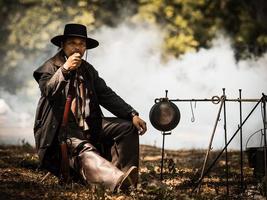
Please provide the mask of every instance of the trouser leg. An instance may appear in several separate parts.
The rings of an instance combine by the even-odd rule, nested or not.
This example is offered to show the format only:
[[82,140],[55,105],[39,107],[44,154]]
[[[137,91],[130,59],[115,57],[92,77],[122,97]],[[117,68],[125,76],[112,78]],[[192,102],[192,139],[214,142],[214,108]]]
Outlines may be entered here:
[[116,167],[110,162],[99,155],[95,147],[91,144],[85,140],[81,140],[77,138],[72,137],[70,140],[69,146],[71,154],[70,165],[74,170],[79,172],[83,179],[88,183],[93,183],[102,184],[106,187],[113,191],[122,178],[124,173]]
[[132,166],[139,167],[139,137],[137,131],[137,129],[133,126],[132,122],[124,120],[117,118],[104,118],[102,121],[102,128],[103,132],[101,134],[101,140],[106,143],[108,147],[108,151],[105,151],[105,155],[114,165],[120,169],[125,172]]

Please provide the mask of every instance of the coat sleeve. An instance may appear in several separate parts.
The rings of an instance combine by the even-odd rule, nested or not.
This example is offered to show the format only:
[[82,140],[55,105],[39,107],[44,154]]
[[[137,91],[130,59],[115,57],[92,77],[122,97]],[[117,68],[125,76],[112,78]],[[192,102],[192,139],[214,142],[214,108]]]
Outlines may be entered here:
[[99,77],[98,73],[94,68],[94,83],[97,96],[99,102],[101,106],[102,106],[116,116],[125,119],[132,119],[131,114],[133,111],[137,112],[128,104],[118,95],[109,87],[107,86],[105,81],[100,77]]
[[50,99],[53,99],[61,95],[68,82],[68,77],[64,76],[61,69],[55,66],[52,63],[48,62],[42,66],[35,71],[33,75],[37,82],[38,82],[42,95]]

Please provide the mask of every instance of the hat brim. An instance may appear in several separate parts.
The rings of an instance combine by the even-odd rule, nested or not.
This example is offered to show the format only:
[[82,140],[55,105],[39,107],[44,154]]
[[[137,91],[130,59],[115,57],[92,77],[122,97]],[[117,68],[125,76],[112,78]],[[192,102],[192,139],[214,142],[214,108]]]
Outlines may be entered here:
[[63,42],[66,38],[71,37],[78,37],[86,39],[86,49],[90,49],[95,48],[99,45],[99,42],[97,40],[90,38],[85,37],[80,35],[73,34],[69,35],[60,35],[56,36],[51,39],[51,43],[52,43],[57,46],[60,47],[61,47],[62,40]]

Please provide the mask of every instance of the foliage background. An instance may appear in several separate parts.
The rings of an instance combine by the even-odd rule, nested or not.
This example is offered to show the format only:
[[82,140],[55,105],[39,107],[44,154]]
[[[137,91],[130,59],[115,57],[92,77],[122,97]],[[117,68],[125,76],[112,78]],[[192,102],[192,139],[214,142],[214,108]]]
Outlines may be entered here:
[[[36,63],[36,60],[45,60],[44,55],[50,54],[50,45],[49,41],[54,35],[61,34],[65,23],[73,22],[86,24],[90,35],[103,26],[116,27],[125,22],[131,26],[141,24],[145,27],[149,24],[153,24],[159,28],[164,36],[164,40],[161,46],[161,56],[163,63],[174,57],[178,58],[185,53],[197,51],[202,47],[207,48],[211,47],[212,39],[216,37],[218,33],[224,33],[230,37],[232,46],[235,52],[235,58],[237,62],[248,58],[257,59],[266,52],[267,42],[267,1],[262,0],[158,0],[0,0],[0,57],[2,66],[0,72],[0,92],[5,91],[16,94],[24,87],[30,87],[28,80],[32,78],[32,73],[21,73],[25,66],[32,70],[38,66],[26,66],[30,63]],[[72,199],[79,199],[77,191],[54,193],[54,187],[58,186],[54,179],[48,179],[45,186],[38,181],[45,175],[36,172],[37,164],[37,158],[33,151],[25,152],[15,148],[9,149],[2,146],[1,150],[0,171],[2,186],[1,191],[7,196],[13,195],[16,200],[18,196],[27,199],[32,193],[32,185],[39,192],[34,195],[44,198],[78,196]],[[177,165],[174,172],[166,174],[166,183],[159,182],[158,156],[160,153],[158,149],[156,155],[149,155],[157,158],[154,162],[144,159],[142,165],[141,182],[142,186],[147,186],[148,190],[144,190],[140,187],[136,194],[140,194],[140,199],[155,199],[159,197],[173,199],[177,197],[189,199],[191,180],[196,176],[196,161],[202,162],[203,155],[196,159],[193,155],[199,155],[195,152],[189,152],[182,158],[183,152],[179,152],[173,158],[181,158],[181,161],[174,160]],[[218,200],[224,198],[225,191],[220,191],[220,184],[225,178],[224,169],[220,168],[218,177],[213,176],[206,180],[204,192],[195,198],[202,199],[212,199],[219,196]],[[233,154],[236,158],[231,171],[233,185],[231,193],[239,200],[240,194],[237,187],[239,179],[238,168],[238,156]],[[246,195],[254,199],[254,193],[248,190],[255,188],[255,181],[252,177],[251,168],[245,167],[247,177],[246,184],[248,189]],[[80,195],[89,195],[86,188],[77,188],[82,191]],[[143,156],[154,153],[150,148]],[[219,167],[225,165],[221,160]],[[184,166],[189,162],[190,166]]]
[[223,32],[231,37],[231,42],[235,52],[235,57],[237,61],[241,59],[252,58],[256,59],[266,51],[267,41],[267,11],[267,2],[264,0],[197,0],[105,0],[0,0],[0,44],[0,57],[2,64],[0,75],[0,87],[12,93],[15,93],[29,83],[25,81],[32,74],[23,75],[19,78],[15,75],[19,74],[20,66],[30,63],[43,55],[45,51],[49,51],[48,47],[50,38],[57,34],[61,34],[65,23],[72,22],[81,23],[85,24],[88,28],[90,34],[102,26],[117,27],[121,22],[126,22],[134,26],[137,24],[153,24],[160,27],[164,35],[164,41],[161,47],[162,60],[165,61],[174,56],[178,57],[183,54],[190,51],[197,51],[202,47],[209,48],[211,45],[211,41],[219,32]]

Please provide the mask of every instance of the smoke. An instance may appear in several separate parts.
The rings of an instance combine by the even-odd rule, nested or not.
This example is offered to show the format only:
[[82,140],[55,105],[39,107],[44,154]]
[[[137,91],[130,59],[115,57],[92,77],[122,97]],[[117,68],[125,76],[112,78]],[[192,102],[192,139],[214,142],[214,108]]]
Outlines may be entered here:
[[[33,145],[35,144],[34,140],[33,131],[34,116],[37,103],[40,94],[37,83],[32,77],[33,71],[36,68],[42,63],[50,56],[52,55],[52,51],[49,48],[44,55],[38,55],[34,57],[30,54],[24,53],[27,55],[27,59],[24,59],[20,61],[15,74],[11,73],[9,78],[7,77],[1,82],[0,89],[0,144],[4,143],[7,144],[21,144],[22,141],[26,141]],[[21,84],[14,88],[14,83],[19,83]],[[9,81],[10,79],[15,79],[11,84]],[[13,93],[8,92],[13,90]]]
[[6,92],[1,89],[0,92],[0,143],[15,144],[20,144],[22,140],[27,141],[34,145],[34,141],[32,132],[34,105],[33,103],[36,99],[36,95],[32,96],[32,87],[28,87],[19,92],[15,95],[9,94],[11,93]]
[[[154,98],[165,97],[165,89],[169,90],[169,99],[186,98],[210,98],[215,95],[222,96],[222,88],[226,88],[226,94],[228,98],[239,98],[238,88],[243,90],[243,98],[261,98],[262,92],[266,93],[267,89],[265,82],[267,77],[266,68],[267,54],[258,60],[247,60],[236,63],[233,50],[230,45],[230,41],[226,36],[220,35],[214,40],[212,48],[208,49],[201,49],[196,53],[188,53],[179,59],[173,58],[168,63],[163,63],[160,58],[160,47],[163,40],[163,36],[161,31],[155,27],[138,26],[132,27],[126,25],[122,25],[115,29],[104,27],[94,36],[100,41],[100,47],[89,53],[89,59],[112,88],[139,111],[144,119],[149,122],[149,111],[154,103]],[[166,137],[166,147],[174,149],[181,148],[207,148],[219,107],[219,104],[215,105],[211,103],[192,103],[193,112],[195,119],[194,123],[191,122],[192,115],[190,103],[180,103],[176,103],[181,112],[181,120],[177,128],[172,131],[172,135]],[[239,107],[238,103],[227,103],[226,107],[227,113],[227,120],[228,140],[236,130],[239,123]],[[245,142],[250,134],[256,130],[262,128],[262,124],[260,108],[257,108],[243,128],[243,141]],[[148,122],[148,133],[141,137],[141,143],[160,146],[162,141],[162,137],[159,131],[155,130]],[[224,146],[224,140],[223,119],[219,122],[213,143],[213,147],[220,148]],[[243,118],[244,119],[255,103],[243,103]],[[237,137],[232,143],[231,148],[239,148],[239,138]]]
[[[178,59],[173,58],[167,62],[161,62],[161,49],[163,38],[162,31],[155,27],[141,25],[137,26],[130,26],[123,24],[116,28],[102,27],[92,36],[100,42],[100,46],[88,52],[87,60],[92,63],[106,81],[108,85],[130,104],[139,111],[140,115],[148,124],[148,131],[145,135],[140,137],[140,143],[161,146],[163,136],[149,124],[149,110],[153,106],[155,98],[164,97],[166,88],[169,92],[167,96],[171,99],[184,98],[210,98],[215,95],[222,96],[222,88],[226,88],[226,94],[228,98],[239,98],[238,89],[242,89],[243,98],[261,98],[262,92],[267,93],[266,83],[267,77],[266,68],[267,54],[257,60],[246,60],[236,63],[229,39],[223,35],[219,35],[213,42],[212,49],[201,49],[196,53],[188,53]],[[181,119],[179,124],[165,140],[165,146],[170,149],[189,148],[207,148],[220,104],[215,105],[209,102],[191,102],[179,102],[175,104],[179,107],[181,114]],[[30,76],[28,87],[15,96],[9,95],[2,90],[0,94],[0,141],[9,143],[11,138],[25,138],[34,144],[32,129],[33,119],[39,93],[37,85]],[[239,103],[226,103],[228,139],[235,131],[239,123]],[[262,128],[261,111],[259,107],[243,128],[243,138],[244,144],[250,134]],[[221,116],[213,143],[213,148],[220,148],[224,146],[223,114]],[[243,120],[255,104],[256,103],[243,103]],[[231,144],[231,148],[239,148],[239,139],[237,136]],[[22,131],[13,130],[14,124],[24,124],[17,129]],[[11,119],[15,116],[25,116],[15,122]],[[37,66],[36,63],[27,63],[28,66]],[[109,112],[105,110],[105,115],[110,116]],[[33,73],[25,69],[25,73]],[[195,122],[191,121],[194,114]],[[24,131],[21,127],[28,129]],[[53,53],[57,52],[55,48]]]

